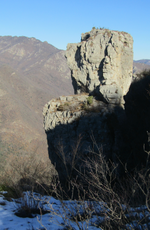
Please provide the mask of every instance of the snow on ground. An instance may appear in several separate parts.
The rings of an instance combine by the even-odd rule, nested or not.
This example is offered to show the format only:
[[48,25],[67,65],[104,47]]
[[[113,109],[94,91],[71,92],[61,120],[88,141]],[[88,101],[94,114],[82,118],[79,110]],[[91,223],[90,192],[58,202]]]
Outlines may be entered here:
[[[60,230],[65,228],[65,226],[72,226],[75,230],[79,229],[79,226],[74,222],[76,221],[70,220],[71,216],[76,215],[76,213],[77,209],[81,214],[83,208],[85,208],[85,204],[84,207],[76,202],[72,201],[64,201],[63,204],[58,200],[57,200],[52,197],[45,196],[40,198],[36,195],[34,193],[34,199],[38,201],[38,200],[42,200],[37,203],[42,203],[38,206],[43,206],[43,208],[50,211],[49,213],[42,215],[38,214],[35,214],[33,218],[25,217],[26,218],[16,216],[15,213],[24,201],[24,199],[26,203],[26,201],[25,197],[22,201],[20,197],[20,199],[14,199],[11,201],[7,201],[3,195],[1,193],[0,198],[0,230],[17,230],[15,229],[24,230],[42,229]],[[84,229],[96,219],[92,218],[91,220],[88,220],[80,222],[79,223]],[[31,204],[32,196],[29,195],[31,194],[25,193],[25,196],[29,203],[29,207]],[[87,229],[91,229],[96,230],[97,228],[93,226],[92,226]],[[80,207],[80,210],[77,208]]]
[[[97,217],[94,213],[97,209],[97,213],[104,212],[104,207],[102,203],[97,203],[92,202],[92,206],[89,201],[82,202],[72,201],[61,201],[57,200],[52,197],[46,196],[40,197],[40,195],[34,193],[31,197],[31,194],[26,192],[24,195],[24,199],[20,198],[15,200],[9,201],[5,200],[4,194],[0,194],[0,230],[17,230],[15,229],[24,230],[33,230],[37,229],[44,230],[42,229],[53,230],[66,230],[65,226],[72,226],[72,229],[75,230],[83,229],[94,230],[101,229],[94,226],[97,221],[102,221],[104,217],[100,216]],[[22,207],[26,207],[26,203],[30,207],[39,207],[44,210],[48,210],[49,212],[43,215],[37,214],[33,214],[32,218],[26,217],[21,217],[15,215],[16,212],[22,209]],[[142,209],[146,211],[146,206],[135,209],[131,209],[131,211],[135,216],[141,209],[141,218],[142,216]],[[88,209],[91,205],[91,214],[88,210],[88,215],[84,215],[83,219],[81,218],[82,214],[86,213],[86,209],[90,210]],[[80,217],[77,222],[73,217],[78,217],[76,216]],[[138,223],[133,222],[132,226],[134,227]],[[142,228],[138,225],[138,229],[145,229],[147,228]],[[148,211],[147,213],[148,217],[149,215]],[[22,216],[25,214],[21,213]],[[34,195],[34,200],[33,198]]]

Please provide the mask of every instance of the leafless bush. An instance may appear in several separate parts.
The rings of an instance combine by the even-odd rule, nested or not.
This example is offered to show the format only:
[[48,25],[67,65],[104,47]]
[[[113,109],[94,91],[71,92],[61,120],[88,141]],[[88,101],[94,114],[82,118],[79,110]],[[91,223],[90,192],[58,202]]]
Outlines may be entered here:
[[[147,225],[148,230],[149,219],[150,203],[150,171],[149,167],[143,169],[139,171],[135,169],[135,171],[131,174],[126,171],[126,174],[120,178],[116,173],[116,169],[117,165],[115,165],[110,161],[106,161],[105,158],[100,151],[99,154],[93,153],[93,158],[87,158],[85,164],[88,168],[87,173],[83,176],[85,181],[87,182],[86,197],[89,197],[89,200],[99,202],[103,204],[103,215],[105,215],[105,220],[101,221],[97,218],[97,226],[103,229],[135,229],[135,225],[132,225],[133,221],[142,226],[143,224]],[[140,214],[133,215],[131,209],[137,207],[138,207]],[[139,208],[143,205],[145,205],[145,211],[142,215],[142,209]],[[97,217],[100,216],[97,211]],[[80,186],[85,189],[82,185]]]
[[[149,216],[150,208],[150,173],[149,167],[143,169],[139,171],[135,169],[134,172],[130,173],[125,169],[126,173],[120,178],[116,173],[117,164],[116,165],[110,161],[106,161],[104,156],[100,149],[98,154],[93,152],[92,153],[92,158],[88,157],[84,160],[84,164],[86,169],[86,173],[78,172],[82,178],[82,180],[77,182],[73,181],[70,181],[73,191],[78,191],[78,203],[76,203],[72,206],[67,207],[63,201],[63,197],[61,198],[59,192],[59,199],[61,200],[64,212],[64,219],[68,220],[70,219],[75,222],[79,229],[88,229],[88,226],[94,226],[101,229],[149,229],[150,225],[150,214]],[[91,220],[94,218],[93,223]],[[57,185],[61,187],[59,183]],[[57,190],[57,186],[54,188]]]
[[31,153],[33,154],[23,155],[18,155],[10,154],[8,159],[7,160],[7,164],[5,165],[5,169],[1,174],[1,178],[0,183],[2,187],[8,191],[9,190],[18,192],[18,197],[22,191],[29,190],[37,191],[46,190],[51,183],[52,182],[53,172],[55,171],[48,158],[48,156],[42,156],[35,154],[37,153]]

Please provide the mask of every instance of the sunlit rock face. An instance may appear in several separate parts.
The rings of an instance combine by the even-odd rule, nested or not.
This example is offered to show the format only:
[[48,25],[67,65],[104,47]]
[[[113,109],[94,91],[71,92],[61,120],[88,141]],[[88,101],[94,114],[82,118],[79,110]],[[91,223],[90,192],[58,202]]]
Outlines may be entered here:
[[71,75],[75,94],[86,92],[94,94],[108,102],[117,103],[117,104],[123,101],[123,97],[127,92],[131,83],[132,79],[133,63],[133,40],[131,35],[127,33],[123,32],[115,31],[104,29],[92,29],[92,31],[85,33],[81,35],[81,43],[69,44],[67,46],[66,56],[68,65],[71,71]]

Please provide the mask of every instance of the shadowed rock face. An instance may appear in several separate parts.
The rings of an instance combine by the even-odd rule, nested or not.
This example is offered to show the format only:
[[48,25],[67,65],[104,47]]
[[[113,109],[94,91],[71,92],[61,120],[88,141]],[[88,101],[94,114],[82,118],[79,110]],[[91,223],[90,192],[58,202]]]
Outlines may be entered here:
[[150,71],[146,71],[143,75],[141,74],[140,73],[139,78],[134,81],[131,85],[128,92],[124,98],[125,102],[125,111],[128,123],[129,129],[130,142],[131,144],[132,154],[134,165],[145,164],[147,159],[147,153],[143,150],[149,151],[149,140],[148,140],[150,129],[150,76]]
[[86,173],[88,169],[86,167],[85,162],[92,159],[98,154],[103,153],[103,154],[107,160],[111,160],[116,166],[116,173],[119,177],[124,174],[125,166],[130,171],[137,167],[140,168],[147,163],[147,154],[144,150],[149,151],[148,131],[150,131],[150,93],[150,75],[133,82],[125,98],[125,109],[119,106],[104,103],[93,98],[92,104],[87,103],[89,97],[87,94],[62,97],[52,100],[46,104],[43,111],[44,119],[44,126],[47,137],[49,156],[57,171],[62,185],[66,185],[68,180],[78,178],[80,181],[81,173]]
[[108,102],[118,103],[122,102],[122,96],[126,94],[128,90],[131,83],[132,78],[133,60],[133,41],[132,36],[124,32],[112,31],[105,29],[100,30],[94,29],[88,33],[82,34],[81,42],[76,44],[68,44],[66,54],[68,65],[71,71],[71,75],[75,94],[83,92],[87,92],[98,96]]
[[[110,155],[111,150],[113,141],[113,137],[111,134],[111,130],[109,130],[108,118],[109,114],[113,109],[112,105],[107,105],[103,102],[93,99],[92,106],[87,103],[88,99],[88,95],[76,95],[74,96],[60,97],[60,98],[51,100],[48,104],[46,104],[43,111],[44,119],[44,127],[47,135],[49,158],[50,156],[51,161],[55,166],[59,174],[59,177],[62,183],[63,184],[71,178],[75,178],[78,174],[75,169],[83,172],[84,168],[84,162],[86,158],[92,156],[93,152],[98,153],[102,150],[102,145],[104,151],[106,155]],[[107,156],[108,158],[111,156]]]

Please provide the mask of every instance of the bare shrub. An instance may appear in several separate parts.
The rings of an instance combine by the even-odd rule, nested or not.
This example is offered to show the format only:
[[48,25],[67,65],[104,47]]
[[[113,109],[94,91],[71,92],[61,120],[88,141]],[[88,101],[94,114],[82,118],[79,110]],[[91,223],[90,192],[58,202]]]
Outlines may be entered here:
[[[1,173],[1,178],[0,183],[3,190],[13,190],[13,189],[18,193],[23,192],[21,191],[29,190],[38,191],[38,192],[46,190],[51,183],[55,171],[48,158],[48,156],[41,156],[35,153],[34,153],[26,155],[22,154],[23,155],[18,155],[10,154],[6,164],[5,166],[5,170]],[[20,194],[17,195],[20,196]]]
[[[99,203],[99,201],[102,205],[101,214],[95,209],[95,215],[97,216],[97,220],[94,225],[102,229],[135,229],[135,225],[147,226],[148,230],[149,223],[150,201],[150,171],[149,167],[144,168],[139,171],[136,168],[133,174],[126,171],[126,173],[121,179],[116,173],[116,165],[110,161],[106,161],[105,158],[100,151],[99,154],[93,153],[93,158],[87,158],[85,164],[88,168],[87,172],[82,176],[87,183],[86,191],[82,184],[80,186],[86,193],[86,197],[88,197],[90,201]],[[137,215],[133,214],[133,209],[137,207]],[[102,214],[106,217],[102,222],[100,217]],[[145,205],[145,211],[142,210],[142,205]],[[133,222],[135,223],[133,226]]]
[[[59,193],[58,197],[62,204],[63,210],[63,216],[66,221],[68,229],[72,229],[72,225],[68,226],[68,220],[74,221],[74,222],[78,228],[84,230],[91,226],[102,229],[133,229],[149,229],[150,225],[149,221],[150,203],[150,178],[149,167],[142,168],[139,172],[136,168],[134,172],[130,173],[125,169],[126,173],[123,177],[119,177],[116,173],[117,164],[116,165],[110,161],[106,161],[106,160],[100,149],[99,154],[92,152],[93,157],[88,157],[84,160],[84,164],[86,169],[86,173],[77,171],[83,179],[79,181],[75,182],[75,180],[70,182],[72,189],[72,194],[74,191],[78,192],[78,202],[74,203],[74,206],[66,206],[63,200]],[[61,186],[58,182],[56,189]],[[92,218],[94,221],[92,222]]]

